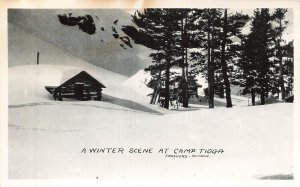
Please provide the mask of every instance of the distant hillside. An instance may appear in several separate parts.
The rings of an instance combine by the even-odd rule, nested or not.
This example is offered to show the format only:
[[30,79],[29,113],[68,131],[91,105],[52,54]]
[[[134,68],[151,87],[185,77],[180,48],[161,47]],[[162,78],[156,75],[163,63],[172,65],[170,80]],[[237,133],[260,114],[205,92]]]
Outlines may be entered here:
[[[46,47],[51,44],[60,51],[69,55],[103,68],[126,76],[131,76],[141,69],[145,68],[151,63],[151,59],[148,57],[150,49],[142,46],[133,44],[133,49],[125,45],[126,50],[121,45],[125,43],[118,38],[113,37],[114,32],[112,26],[120,37],[125,35],[121,30],[122,25],[126,25],[131,24],[131,15],[124,11],[111,9],[111,10],[98,9],[90,10],[37,10],[15,9],[8,10],[8,20],[9,24],[8,33],[9,57],[9,67],[13,66],[36,63],[36,52],[39,51],[41,59],[40,63],[65,63],[63,62],[53,62],[49,59],[58,57],[52,57],[52,51]],[[88,34],[80,30],[78,26],[71,26],[63,25],[59,20],[58,15],[68,14],[70,13],[75,16],[81,16],[90,15],[93,19],[96,26],[96,30],[95,34]],[[23,55],[23,61],[14,61],[17,55]],[[40,45],[38,39],[43,40],[47,45]],[[28,38],[27,35],[33,36]]]

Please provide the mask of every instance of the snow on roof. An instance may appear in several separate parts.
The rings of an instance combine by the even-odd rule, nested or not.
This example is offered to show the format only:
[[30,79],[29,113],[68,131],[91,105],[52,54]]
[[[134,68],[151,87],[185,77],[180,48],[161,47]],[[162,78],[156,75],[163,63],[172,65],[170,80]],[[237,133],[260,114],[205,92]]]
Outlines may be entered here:
[[61,84],[65,82],[76,75],[82,71],[78,68],[78,69],[67,70],[63,72],[60,83]]
[[[73,77],[84,71],[84,70],[82,70],[78,68],[78,69],[67,70],[63,72],[60,84],[63,84],[64,83]],[[104,85],[97,77],[92,74],[94,73],[87,72],[85,71],[86,73],[90,75],[97,81],[101,84]]]

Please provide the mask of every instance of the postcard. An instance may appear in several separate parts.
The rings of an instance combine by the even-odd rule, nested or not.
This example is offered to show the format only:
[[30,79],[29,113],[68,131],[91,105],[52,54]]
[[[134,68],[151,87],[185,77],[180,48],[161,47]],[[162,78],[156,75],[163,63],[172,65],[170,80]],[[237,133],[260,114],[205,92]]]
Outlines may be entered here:
[[222,0],[219,6],[210,2],[198,4],[194,1],[168,3],[153,1],[119,1],[94,1],[82,3],[56,5],[50,2],[38,3],[31,1],[21,1],[17,3],[7,3],[1,11],[8,18],[3,20],[6,29],[3,37],[6,48],[0,51],[8,58],[2,58],[1,71],[4,79],[1,83],[1,98],[3,102],[1,129],[7,139],[3,139],[3,162],[6,173],[1,179],[6,186],[42,186],[73,183],[91,186],[104,185],[118,182],[130,185],[143,185],[149,181],[156,185],[191,185],[224,186],[234,184],[238,186],[297,186],[299,142],[299,101],[297,97],[299,59],[297,55],[299,38],[297,34],[299,3],[295,1],[262,3],[258,1],[247,4],[240,1],[227,2]]

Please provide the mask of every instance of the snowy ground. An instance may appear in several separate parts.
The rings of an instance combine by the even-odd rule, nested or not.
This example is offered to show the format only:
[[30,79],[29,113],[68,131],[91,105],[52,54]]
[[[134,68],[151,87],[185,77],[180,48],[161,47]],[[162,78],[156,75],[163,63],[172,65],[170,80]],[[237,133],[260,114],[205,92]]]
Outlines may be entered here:
[[[85,70],[102,81],[108,87],[104,91],[103,102],[91,101],[53,101],[43,86],[48,85],[58,86],[67,71],[78,70],[78,67],[62,66],[21,66],[9,68],[9,177],[13,179],[92,178],[109,179],[158,178],[173,179],[177,178],[212,179],[255,179],[269,176],[282,175],[287,176],[293,174],[292,155],[292,134],[293,104],[284,103],[262,106],[254,106],[248,107],[245,99],[234,97],[233,101],[236,107],[229,109],[220,106],[210,110],[204,105],[193,104],[190,111],[170,111],[148,104],[149,98],[142,95],[144,87],[140,83],[136,83],[137,87],[131,87],[133,80],[128,80],[124,77],[93,66],[85,66]],[[168,148],[171,152],[178,148],[187,149],[224,149],[224,154],[210,154],[209,157],[166,158],[164,154],[158,153],[159,148]],[[80,153],[85,148],[124,148],[124,154],[89,154]],[[153,148],[153,153],[140,153],[132,154],[128,153],[129,148]]]

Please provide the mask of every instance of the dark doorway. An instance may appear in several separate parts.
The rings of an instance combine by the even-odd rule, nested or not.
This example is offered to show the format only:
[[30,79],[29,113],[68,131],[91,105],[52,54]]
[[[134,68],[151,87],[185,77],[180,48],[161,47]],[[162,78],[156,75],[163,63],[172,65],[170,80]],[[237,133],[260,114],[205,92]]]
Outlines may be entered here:
[[84,83],[75,83],[75,89],[74,87],[75,97],[76,99],[81,100],[83,99]]

